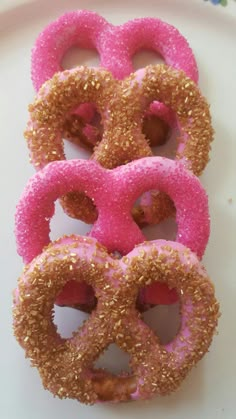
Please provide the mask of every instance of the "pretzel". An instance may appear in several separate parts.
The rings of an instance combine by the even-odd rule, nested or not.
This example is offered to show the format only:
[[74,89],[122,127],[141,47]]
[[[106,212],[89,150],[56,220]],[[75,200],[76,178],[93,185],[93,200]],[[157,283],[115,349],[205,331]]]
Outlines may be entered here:
[[[87,404],[93,404],[100,401],[111,401],[115,402],[150,398],[157,394],[166,395],[176,390],[192,368],[208,350],[216,327],[219,314],[219,306],[214,294],[214,288],[198,258],[185,247],[177,243],[161,241],[145,243],[136,247],[131,253],[119,260],[112,259],[95,239],[71,236],[63,238],[47,247],[25,270],[19,281],[14,300],[14,332],[17,339],[24,349],[33,366],[38,368],[44,387],[60,398],[73,398]],[[141,319],[135,308],[135,302],[140,288],[158,281],[176,289],[181,303],[182,325],[174,340],[166,345],[161,345],[157,336]],[[76,331],[71,339],[61,339],[52,320],[54,301],[66,283],[72,279],[76,281],[84,281],[94,288],[98,303],[88,320]],[[131,376],[125,373],[115,376],[103,370],[96,370],[92,364],[111,343],[115,343],[130,356]]]
[[[30,120],[25,135],[30,151],[32,161],[37,170],[52,161],[65,159],[61,134],[65,117],[71,109],[83,102],[94,102],[101,112],[103,121],[104,129],[103,139],[95,149],[93,158],[103,166],[110,169],[136,159],[146,156],[151,156],[152,152],[140,128],[140,116],[145,105],[155,99],[161,99],[178,115],[180,134],[176,159],[183,161],[195,173],[199,175],[207,163],[212,135],[211,119],[207,102],[202,96],[197,86],[182,72],[161,65],[146,67],[142,82],[138,81],[139,73],[120,83],[114,80],[110,73],[103,70],[96,70],[83,67],[57,74],[49,82],[45,83],[33,105],[30,106]],[[134,211],[135,220],[140,224],[147,222],[158,222],[167,216],[174,215],[174,206],[165,195],[160,195],[151,200],[152,208],[140,207]],[[63,207],[70,216],[92,223],[97,219],[97,212],[92,202],[84,196],[73,193],[62,198]],[[142,99],[145,92],[145,100]],[[148,92],[149,84],[151,90]]]
[[142,18],[131,20],[120,26],[116,26],[109,23],[101,16],[93,11],[83,10],[79,10],[66,13],[45,27],[43,31],[39,34],[32,49],[31,72],[32,81],[36,91],[48,80],[52,78],[54,74],[63,70],[61,64],[63,57],[70,48],[75,45],[81,48],[97,49],[100,59],[100,66],[108,70],[118,79],[122,79],[128,76],[134,71],[132,63],[132,55],[141,49],[145,48],[154,50],[162,55],[167,65],[170,65],[177,69],[181,69],[191,78],[196,82],[198,81],[198,71],[196,62],[193,53],[186,40],[175,27],[157,18]]

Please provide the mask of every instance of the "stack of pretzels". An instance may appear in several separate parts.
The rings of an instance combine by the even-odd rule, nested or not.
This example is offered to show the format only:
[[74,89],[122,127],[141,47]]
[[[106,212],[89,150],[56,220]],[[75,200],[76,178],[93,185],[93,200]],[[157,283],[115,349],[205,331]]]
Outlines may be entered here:
[[[37,172],[29,181],[17,206],[15,231],[18,252],[26,265],[14,293],[13,323],[15,336],[33,365],[38,368],[44,387],[60,398],[73,398],[88,404],[111,401],[115,402],[150,398],[156,395],[166,395],[177,389],[191,369],[209,349],[219,316],[219,306],[214,293],[214,286],[200,262],[208,242],[210,227],[207,195],[197,177],[202,173],[208,161],[213,132],[208,104],[197,86],[198,72],[194,56],[185,38],[172,26],[157,19],[149,18],[136,19],[119,26],[112,25],[96,13],[83,10],[65,14],[46,28],[38,37],[32,52],[32,79],[37,92],[35,100],[29,107],[29,120],[25,133],[31,161]],[[142,320],[141,312],[156,304],[170,304],[180,301],[181,313],[181,327],[173,340],[164,346],[159,338]],[[57,198],[69,216],[93,225],[88,236],[70,235],[50,242],[50,221]],[[90,317],[70,339],[62,339],[53,322],[53,308],[55,304],[74,307],[90,313]],[[115,375],[103,369],[94,369],[94,362],[112,342],[130,355],[131,374],[125,373]],[[97,48],[101,60],[99,68],[82,66],[63,71],[60,63],[67,50],[74,45],[84,48]],[[144,225],[155,224],[176,215],[177,232],[175,241],[157,240],[147,241],[141,229]],[[131,57],[141,48],[149,48],[161,54],[166,64],[151,65],[133,73]],[[66,160],[63,145],[63,138],[93,150],[91,160]],[[174,159],[154,156],[152,147],[166,143],[172,131],[179,131]]]

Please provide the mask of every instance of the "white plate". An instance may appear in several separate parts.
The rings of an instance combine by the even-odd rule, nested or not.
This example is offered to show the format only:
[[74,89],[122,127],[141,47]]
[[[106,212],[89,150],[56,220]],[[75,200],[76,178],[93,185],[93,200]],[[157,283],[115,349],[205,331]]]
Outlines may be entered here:
[[[0,93],[1,147],[2,154],[0,183],[2,192],[1,207],[1,259],[2,275],[0,308],[1,312],[0,383],[0,419],[26,419],[81,418],[111,419],[125,417],[138,419],[143,417],[150,418],[232,419],[236,417],[236,364],[235,349],[236,345],[235,310],[236,283],[235,277],[236,221],[235,217],[236,197],[236,153],[235,126],[236,84],[235,80],[236,58],[235,50],[236,32],[236,4],[231,0],[226,8],[200,0],[136,0],[113,2],[109,0],[62,0],[16,1],[2,0],[0,6],[0,35],[1,64]],[[219,335],[215,338],[210,352],[189,375],[179,390],[170,397],[156,399],[148,403],[141,402],[111,406],[102,405],[93,407],[84,406],[75,401],[54,399],[50,393],[43,390],[37,371],[30,368],[28,360],[24,360],[24,354],[12,335],[11,292],[22,269],[21,259],[17,256],[13,231],[15,206],[27,181],[34,171],[28,162],[28,152],[22,135],[27,121],[27,104],[32,101],[34,93],[30,78],[30,51],[36,37],[46,24],[64,12],[85,6],[98,12],[112,22],[118,24],[135,17],[151,16],[159,17],[176,26],[188,39],[196,55],[200,72],[200,87],[210,101],[216,134],[211,155],[211,161],[201,179],[209,194],[212,223],[211,237],[204,259],[204,263],[216,286],[216,292],[221,304],[222,316],[219,326]],[[59,211],[53,223],[53,234],[58,236],[66,232],[85,232],[83,225],[68,219]],[[78,316],[73,312],[71,321],[78,322]],[[62,327],[67,328],[66,318]],[[143,56],[139,61],[144,62]]]

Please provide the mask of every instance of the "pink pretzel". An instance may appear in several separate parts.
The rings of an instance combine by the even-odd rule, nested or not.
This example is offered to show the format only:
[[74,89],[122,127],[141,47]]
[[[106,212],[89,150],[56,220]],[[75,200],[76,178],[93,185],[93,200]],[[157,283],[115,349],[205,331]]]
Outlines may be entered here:
[[111,72],[116,79],[123,79],[134,71],[132,64],[132,56],[139,50],[143,48],[151,49],[161,54],[165,60],[166,64],[182,70],[194,81],[198,82],[198,73],[196,61],[187,41],[174,26],[155,18],[143,18],[132,20],[120,26],[116,26],[109,23],[102,17],[95,12],[84,10],[69,12],[60,17],[55,21],[51,23],[41,32],[36,41],[32,53],[32,79],[35,89],[38,91],[42,84],[53,76],[57,71],[62,71],[61,62],[64,55],[72,46],[78,46],[82,48],[96,48],[100,57],[100,66],[105,68]]
[[[131,217],[131,208],[140,195],[149,190],[158,189],[168,194],[175,203],[176,211],[176,218],[178,229],[176,237],[177,241],[187,246],[201,258],[204,252],[209,236],[209,217],[207,196],[198,179],[184,168],[183,164],[161,157],[151,157],[138,160],[112,170],[106,170],[93,161],[76,160],[53,162],[31,178],[17,206],[15,231],[18,253],[22,256],[25,263],[29,263],[34,258],[41,253],[44,247],[50,243],[50,220],[54,212],[54,202],[65,193],[76,190],[83,192],[92,199],[98,210],[98,218],[90,232],[90,236],[95,238],[107,248],[109,252],[118,251],[124,255],[133,249],[135,245],[143,242],[146,238]],[[60,298],[61,305],[64,298]]]
[[[34,86],[37,92],[42,84],[53,77],[56,72],[62,71],[61,62],[67,51],[73,46],[84,48],[95,48],[98,52],[100,59],[100,66],[107,69],[118,79],[123,79],[134,71],[132,63],[132,56],[139,50],[143,48],[151,49],[162,55],[165,63],[177,69],[182,69],[193,81],[198,82],[198,69],[193,53],[187,41],[175,27],[156,18],[142,18],[129,21],[122,25],[116,26],[109,23],[102,17],[94,12],[82,10],[67,13],[48,25],[39,35],[32,51],[32,58],[31,75]],[[91,124],[93,118],[89,118],[92,109],[88,110],[88,118],[83,108],[79,107],[73,113],[78,115],[82,120],[75,119],[75,127],[71,129],[72,119],[65,129],[67,137],[76,142],[80,140],[84,143],[88,142],[94,145],[98,139]],[[151,144],[159,143],[166,138],[168,125],[175,126],[173,115],[163,104],[160,109],[156,104],[151,107],[152,115],[157,115],[160,122],[152,128],[157,132],[151,136]],[[80,134],[78,139],[78,130]]]
[[[217,325],[219,314],[219,305],[214,294],[214,287],[197,257],[181,244],[172,242],[158,241],[141,244],[120,260],[113,259],[95,239],[76,236],[62,238],[50,245],[26,267],[19,281],[14,300],[14,333],[21,346],[25,349],[26,356],[31,359],[32,365],[38,368],[44,387],[60,398],[72,398],[88,404],[93,404],[97,402],[147,399],[157,395],[166,395],[176,390],[190,371],[209,349]],[[160,282],[175,288],[181,301],[181,328],[170,343],[162,345],[156,335],[141,319],[135,307],[135,303],[139,290],[149,284],[155,284]],[[52,320],[53,304],[59,292],[70,280],[83,281],[94,288],[98,303],[90,317],[69,340],[60,337]],[[123,374],[116,376],[104,370],[94,368],[93,363],[105,349],[113,342],[130,355],[131,375]]]

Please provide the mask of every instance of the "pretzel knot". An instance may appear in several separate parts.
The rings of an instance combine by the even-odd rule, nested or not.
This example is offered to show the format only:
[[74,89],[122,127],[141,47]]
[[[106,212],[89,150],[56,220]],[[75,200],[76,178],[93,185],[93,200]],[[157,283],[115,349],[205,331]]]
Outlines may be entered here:
[[[30,265],[26,266],[15,293],[14,320],[14,332],[19,342],[24,348],[33,365],[37,367],[45,387],[60,398],[69,397],[91,404],[100,401],[114,401],[144,399],[156,394],[167,395],[177,388],[190,370],[202,357],[210,345],[219,314],[219,308],[214,293],[214,288],[205,271],[194,254],[184,246],[174,242],[161,241],[145,243],[136,247],[126,256],[119,260],[112,258],[107,252],[95,239],[76,236],[62,238],[48,246],[40,256],[36,257]],[[165,283],[171,288],[175,288],[180,298],[182,322],[180,330],[172,342],[162,346],[157,336],[142,320],[134,305],[140,288],[158,281]],[[84,281],[93,287],[98,301],[97,306],[89,318],[69,340],[60,337],[52,320],[54,300],[69,280]],[[133,375],[123,374],[115,376],[103,370],[96,370],[92,364],[106,348],[113,342],[130,355],[130,365]]]

